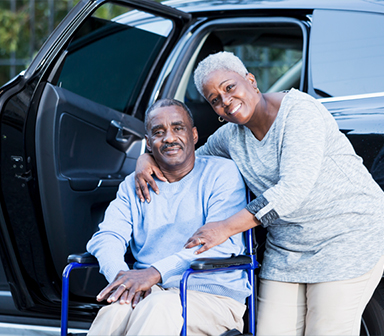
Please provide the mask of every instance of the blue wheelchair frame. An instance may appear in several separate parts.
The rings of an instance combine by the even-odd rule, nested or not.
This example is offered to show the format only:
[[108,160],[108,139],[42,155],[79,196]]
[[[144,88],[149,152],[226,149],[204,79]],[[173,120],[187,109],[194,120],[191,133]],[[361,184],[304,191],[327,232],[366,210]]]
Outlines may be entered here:
[[[252,290],[251,295],[247,298],[248,312],[248,332],[255,336],[256,334],[256,294],[255,269],[259,267],[259,263],[257,262],[255,253],[253,253],[253,244],[252,229],[249,229],[246,233],[246,248],[250,255],[233,257],[224,259],[220,258],[204,258],[198,259],[191,263],[190,268],[185,271],[180,282],[180,296],[182,308],[182,314],[184,321],[180,336],[187,336],[187,281],[190,275],[197,273],[208,272],[214,272],[244,269],[242,270],[247,270],[249,280]],[[223,264],[223,260],[227,262],[225,267],[219,267]]]
[[[196,273],[209,272],[214,272],[243,269],[247,271],[250,284],[252,289],[252,293],[247,299],[249,332],[254,336],[256,335],[256,294],[255,271],[259,266],[253,247],[253,243],[252,228],[246,231],[245,239],[248,255],[236,256],[229,258],[200,258],[191,263],[190,268],[183,273],[180,283],[180,296],[182,308],[182,314],[184,321],[180,336],[187,336],[187,283],[189,276]],[[98,267],[97,259],[88,252],[76,255],[70,255],[68,258],[68,264],[65,268],[62,275],[62,294],[61,317],[61,336],[67,336],[68,324],[69,288],[69,278],[70,272],[74,269],[83,268]],[[250,194],[248,189],[248,203],[250,200]]]
[[98,263],[96,258],[87,252],[86,253],[75,255],[77,254],[71,255],[67,258],[68,264],[63,270],[62,279],[62,290],[61,313],[61,336],[68,336],[68,320],[69,298],[69,280],[70,272],[75,269],[84,268],[94,268],[99,267]]
[[[248,315],[249,333],[256,335],[256,322],[255,318],[256,312],[256,298],[255,269],[259,267],[259,263],[256,260],[256,256],[252,251],[252,230],[246,231],[246,244],[247,250],[252,252],[246,256],[240,256],[229,258],[200,258],[191,263],[190,268],[185,271],[180,282],[180,296],[182,308],[182,314],[184,321],[180,336],[187,336],[187,283],[189,276],[196,273],[209,272],[215,272],[242,269],[247,270],[249,281],[252,289],[252,293],[248,298]],[[71,270],[82,268],[94,268],[99,266],[95,257],[87,253],[71,255],[67,258],[69,263],[64,269],[62,277],[62,294],[61,317],[61,336],[67,336],[68,324],[69,288],[69,278]]]

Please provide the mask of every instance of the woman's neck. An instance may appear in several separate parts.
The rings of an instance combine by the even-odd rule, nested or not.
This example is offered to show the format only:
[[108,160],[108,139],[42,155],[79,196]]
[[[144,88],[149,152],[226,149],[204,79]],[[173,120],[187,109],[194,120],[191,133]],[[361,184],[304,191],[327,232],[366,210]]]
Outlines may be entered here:
[[250,129],[255,137],[260,141],[265,137],[276,118],[280,108],[281,102],[285,95],[285,93],[279,93],[272,93],[262,94],[259,102],[256,107],[253,118],[245,125]]

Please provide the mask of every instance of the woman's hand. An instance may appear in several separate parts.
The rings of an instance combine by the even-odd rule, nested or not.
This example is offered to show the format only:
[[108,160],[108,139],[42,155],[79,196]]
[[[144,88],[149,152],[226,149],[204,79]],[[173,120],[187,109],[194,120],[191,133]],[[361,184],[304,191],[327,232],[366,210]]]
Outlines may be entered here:
[[155,174],[159,180],[166,182],[167,180],[161,171],[157,164],[153,158],[150,154],[145,153],[140,156],[139,157],[136,164],[135,175],[135,187],[137,196],[140,198],[141,202],[147,201],[149,204],[150,200],[150,196],[148,187],[148,183],[157,195],[159,192],[157,185],[152,176],[152,174]]
[[220,221],[216,222],[207,223],[196,231],[188,240],[184,247],[187,248],[191,248],[199,245],[203,246],[194,253],[199,254],[210,249],[211,248],[220,244],[226,241],[231,235],[230,231],[224,221]]
[[190,248],[201,245],[203,246],[194,253],[199,254],[226,241],[231,236],[247,230],[260,224],[260,222],[248,210],[244,209],[225,220],[208,223],[197,230],[188,240],[184,247],[186,248]]

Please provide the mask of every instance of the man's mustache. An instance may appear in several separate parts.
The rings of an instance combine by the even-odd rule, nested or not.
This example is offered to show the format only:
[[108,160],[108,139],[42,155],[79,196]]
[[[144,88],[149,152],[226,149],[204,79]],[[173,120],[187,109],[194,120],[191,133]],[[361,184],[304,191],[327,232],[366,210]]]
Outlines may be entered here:
[[180,143],[174,142],[172,143],[167,143],[161,146],[160,151],[162,152],[168,148],[171,147],[179,146],[183,151],[183,147]]

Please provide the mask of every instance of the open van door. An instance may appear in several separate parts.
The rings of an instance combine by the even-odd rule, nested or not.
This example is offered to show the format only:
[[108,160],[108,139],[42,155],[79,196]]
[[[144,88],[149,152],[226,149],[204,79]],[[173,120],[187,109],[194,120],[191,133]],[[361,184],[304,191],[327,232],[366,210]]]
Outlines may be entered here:
[[[170,52],[191,20],[188,14],[149,0],[114,1],[81,1],[68,15],[49,38],[26,72],[0,89],[1,162],[0,167],[1,196],[0,227],[0,251],[6,275],[17,308],[51,317],[60,316],[61,273],[69,253],[84,252],[86,243],[96,230],[110,201],[114,199],[119,183],[134,170],[137,157],[144,151],[144,113],[161,70]],[[72,314],[94,311],[97,306],[94,297],[106,282],[97,270],[77,271],[71,278]]]

